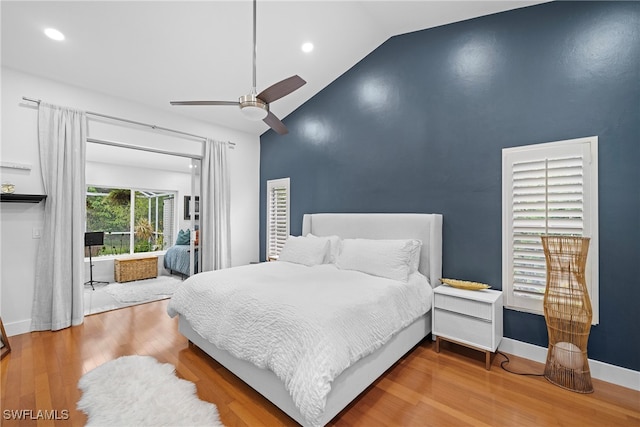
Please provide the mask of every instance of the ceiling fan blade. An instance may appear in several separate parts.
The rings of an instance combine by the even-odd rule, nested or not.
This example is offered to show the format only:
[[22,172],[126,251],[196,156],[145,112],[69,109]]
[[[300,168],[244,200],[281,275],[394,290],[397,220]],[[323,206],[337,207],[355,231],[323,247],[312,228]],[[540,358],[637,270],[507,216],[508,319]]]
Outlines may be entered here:
[[270,103],[283,97],[298,89],[307,82],[297,75],[295,75],[290,77],[272,85],[261,92],[257,97],[267,103]]
[[217,105],[235,105],[235,106],[239,105],[239,101],[170,101],[171,106],[172,105],[192,105],[196,106]]
[[273,130],[277,132],[278,134],[283,135],[288,133],[288,130],[284,124],[271,112],[269,112],[267,116],[263,120],[266,124],[270,126]]

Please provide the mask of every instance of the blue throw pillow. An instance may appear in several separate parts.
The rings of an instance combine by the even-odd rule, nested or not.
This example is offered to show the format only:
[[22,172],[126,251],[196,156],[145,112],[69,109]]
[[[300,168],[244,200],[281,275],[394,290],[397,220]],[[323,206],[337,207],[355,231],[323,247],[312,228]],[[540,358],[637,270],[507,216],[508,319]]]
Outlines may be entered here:
[[185,230],[187,231],[179,230],[175,245],[189,245],[190,243],[190,230]]

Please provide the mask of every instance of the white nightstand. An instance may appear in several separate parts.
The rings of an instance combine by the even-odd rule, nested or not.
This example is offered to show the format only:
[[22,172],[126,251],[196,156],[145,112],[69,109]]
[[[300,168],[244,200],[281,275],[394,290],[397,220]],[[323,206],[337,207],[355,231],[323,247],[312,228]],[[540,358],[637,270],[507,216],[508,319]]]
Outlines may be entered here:
[[442,285],[434,289],[433,310],[433,333],[436,337],[436,352],[439,352],[441,339],[453,342],[477,349],[485,351],[485,366],[488,371],[491,365],[491,353],[495,352],[503,336],[503,311],[502,292],[488,289],[484,290],[464,290]]

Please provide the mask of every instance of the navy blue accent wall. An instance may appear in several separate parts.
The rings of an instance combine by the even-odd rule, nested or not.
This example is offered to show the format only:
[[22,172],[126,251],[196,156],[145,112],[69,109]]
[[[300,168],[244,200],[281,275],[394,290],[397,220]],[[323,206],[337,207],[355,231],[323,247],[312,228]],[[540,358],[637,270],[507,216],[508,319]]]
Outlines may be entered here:
[[[303,213],[324,212],[434,212],[444,214],[443,276],[480,281],[501,289],[501,148],[597,135],[599,144],[600,324],[592,328],[588,349],[590,358],[640,371],[640,43],[640,2],[553,2],[399,36],[390,39],[284,120],[291,133],[281,137],[270,131],[261,136],[261,255],[264,260],[266,180],[291,177],[291,233],[300,234]],[[547,347],[547,332],[543,317],[506,309],[504,336]]]

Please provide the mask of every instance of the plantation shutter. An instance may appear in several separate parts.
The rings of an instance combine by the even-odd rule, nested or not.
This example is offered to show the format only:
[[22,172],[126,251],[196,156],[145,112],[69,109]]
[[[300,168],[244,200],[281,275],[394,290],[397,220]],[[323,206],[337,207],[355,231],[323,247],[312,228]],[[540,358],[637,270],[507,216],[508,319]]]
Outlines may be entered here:
[[289,234],[289,177],[284,179],[272,180],[267,182],[268,192],[267,223],[267,260],[277,259]]
[[517,162],[513,164],[512,181],[513,199],[512,203],[513,215],[512,223],[513,291],[517,296],[542,300],[546,285],[546,272],[545,259],[540,236],[547,234],[553,235],[557,234],[577,236],[583,236],[583,158],[579,157],[554,158],[528,162]]
[[[597,217],[594,225],[592,204],[597,201],[597,190],[592,183],[592,152],[590,141],[575,140],[555,143],[505,149],[503,155],[503,225],[504,229],[503,262],[503,290],[506,294],[507,307],[542,313],[542,303],[546,286],[546,263],[540,237],[547,234],[591,237],[590,256],[594,247],[594,231],[597,239]],[[592,286],[590,294],[595,293]],[[597,263],[597,247],[595,251]]]

